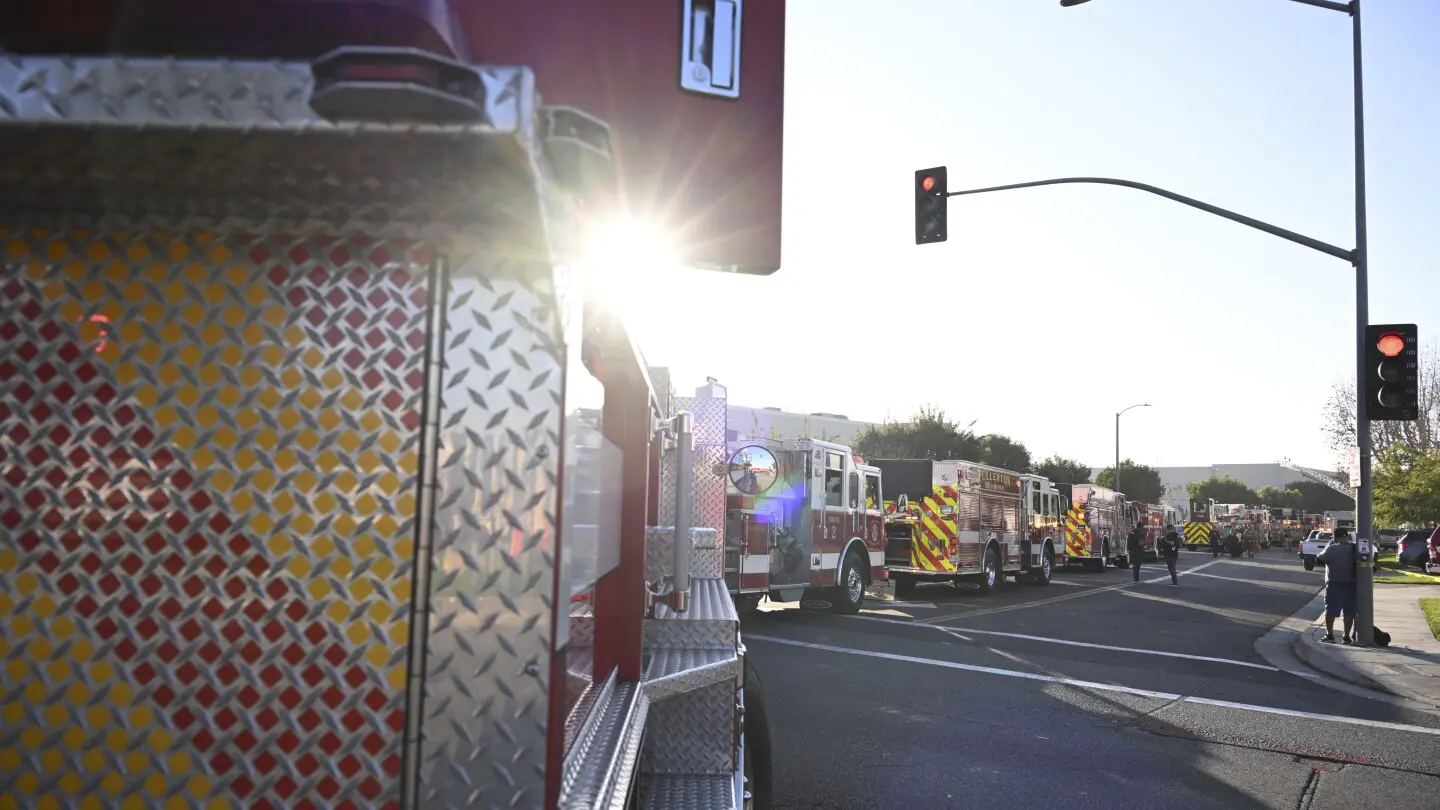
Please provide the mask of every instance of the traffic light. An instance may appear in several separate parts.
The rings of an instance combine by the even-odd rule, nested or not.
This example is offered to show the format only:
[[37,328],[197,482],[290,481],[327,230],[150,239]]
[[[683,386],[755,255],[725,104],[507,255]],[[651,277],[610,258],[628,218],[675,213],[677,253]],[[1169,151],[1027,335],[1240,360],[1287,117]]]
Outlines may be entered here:
[[1415,324],[1367,325],[1367,360],[1363,375],[1368,419],[1376,421],[1415,421],[1418,417],[1418,332]]
[[945,166],[915,171],[915,209],[916,245],[946,241],[947,223],[947,172]]

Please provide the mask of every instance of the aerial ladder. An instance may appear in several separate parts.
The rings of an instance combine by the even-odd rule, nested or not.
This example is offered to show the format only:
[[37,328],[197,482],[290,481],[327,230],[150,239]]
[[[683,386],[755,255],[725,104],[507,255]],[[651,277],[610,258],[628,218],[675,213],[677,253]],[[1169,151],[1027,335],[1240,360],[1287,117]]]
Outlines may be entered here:
[[1324,485],[1337,492],[1353,498],[1355,494],[1354,489],[1345,483],[1333,478],[1295,464],[1288,459],[1280,459],[1279,464],[1286,468],[1299,473],[1307,479]]

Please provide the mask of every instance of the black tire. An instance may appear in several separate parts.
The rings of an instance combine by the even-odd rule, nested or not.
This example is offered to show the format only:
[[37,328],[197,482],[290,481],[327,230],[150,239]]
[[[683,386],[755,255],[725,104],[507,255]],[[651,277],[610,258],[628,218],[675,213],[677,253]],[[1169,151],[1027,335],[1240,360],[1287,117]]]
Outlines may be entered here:
[[1307,555],[1303,559],[1304,568],[1308,571],[1313,571],[1316,565],[1316,561],[1314,556]]
[[982,558],[982,571],[979,582],[981,594],[991,594],[997,591],[1004,580],[1003,566],[999,558],[998,549],[991,544],[986,549]]
[[909,598],[915,595],[917,581],[916,577],[912,575],[897,575],[894,577],[895,585],[895,589],[897,598]]
[[744,771],[748,789],[751,794],[750,810],[772,810],[772,753],[769,727],[762,687],[751,658],[746,656],[744,672],[745,684],[744,700],[745,708],[744,722],[745,744],[745,756]]
[[762,600],[762,594],[739,594],[734,597],[737,614],[742,618],[752,616],[758,612],[759,606]]
[[830,599],[832,612],[843,615],[857,614],[864,602],[865,591],[864,574],[857,554],[848,553],[838,573],[838,584],[833,590]]
[[1046,543],[1041,555],[1041,562],[1038,568],[1032,569],[1030,575],[1030,583],[1037,585],[1048,585],[1052,577],[1054,566],[1054,555],[1053,548]]

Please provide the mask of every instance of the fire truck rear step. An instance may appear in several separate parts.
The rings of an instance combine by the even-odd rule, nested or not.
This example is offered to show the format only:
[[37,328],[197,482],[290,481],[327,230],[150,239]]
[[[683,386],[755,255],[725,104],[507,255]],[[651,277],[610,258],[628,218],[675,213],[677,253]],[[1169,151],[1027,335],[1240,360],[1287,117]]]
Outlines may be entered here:
[[617,683],[613,675],[602,690],[567,758],[559,808],[563,810],[620,809],[624,807],[635,772],[650,702],[634,683]]
[[709,808],[732,810],[739,805],[735,796],[735,781],[731,776],[719,775],[668,774],[650,779],[645,788],[644,810],[670,810],[683,807],[687,810],[705,810]]

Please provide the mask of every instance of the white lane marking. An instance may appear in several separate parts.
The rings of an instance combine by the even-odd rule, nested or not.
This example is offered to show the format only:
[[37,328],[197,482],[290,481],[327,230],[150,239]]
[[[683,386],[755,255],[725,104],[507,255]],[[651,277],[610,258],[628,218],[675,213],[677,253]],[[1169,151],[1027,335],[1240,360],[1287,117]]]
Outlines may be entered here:
[[933,666],[950,669],[1043,682],[1099,691],[1127,694],[1163,700],[1211,706],[1306,719],[1440,736],[1440,729],[1390,722],[1323,714],[1197,697],[1104,683],[933,659],[867,650],[862,650],[747,633],[744,639],[845,654]]
[[970,628],[935,625],[930,623],[898,620],[875,616],[856,615],[851,618],[936,629],[942,632],[981,635],[1010,638],[1061,645],[1120,652],[1158,656],[1239,666],[1277,672],[1282,670],[1273,666],[1231,659],[1153,650],[1115,646],[1009,632],[979,630]]
[[[957,619],[965,619],[973,617],[1036,607],[1131,587],[1137,584],[1132,580],[1106,586],[1091,587],[1081,591],[1019,604],[986,609],[974,610],[931,618],[930,622],[935,623]],[[1217,564],[1222,561],[1216,560],[1189,569],[1178,571],[1178,576],[1185,576]],[[1168,572],[1164,577],[1146,582],[1169,582]]]

